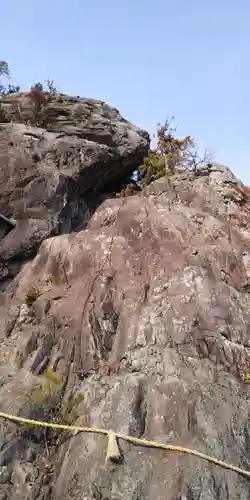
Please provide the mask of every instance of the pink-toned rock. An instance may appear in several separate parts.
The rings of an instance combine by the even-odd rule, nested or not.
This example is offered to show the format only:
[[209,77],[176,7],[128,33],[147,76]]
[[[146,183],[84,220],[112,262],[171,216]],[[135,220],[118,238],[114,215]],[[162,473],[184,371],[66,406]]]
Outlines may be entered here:
[[[179,173],[171,177],[159,179],[140,194],[132,197],[107,200],[95,211],[85,230],[43,240],[35,259],[24,266],[11,285],[12,298],[7,299],[0,308],[0,318],[6,318],[7,330],[1,327],[0,376],[11,365],[10,374],[0,390],[0,411],[11,411],[11,396],[21,384],[26,388],[13,405],[13,410],[27,416],[31,414],[25,400],[25,390],[31,393],[32,386],[40,380],[39,374],[47,367],[56,370],[65,382],[66,390],[80,389],[84,397],[77,424],[112,429],[118,432],[196,449],[243,468],[248,468],[250,435],[249,418],[249,391],[239,373],[250,370],[250,264],[249,199],[238,195],[243,188],[226,167],[215,166],[196,173]],[[237,474],[184,454],[136,447],[120,441],[123,463],[105,465],[106,438],[102,436],[81,434],[66,441],[57,451],[57,467],[45,497],[42,470],[36,480],[37,499],[50,498],[54,500],[82,499],[171,500],[217,499],[230,500],[249,498],[249,483]],[[36,291],[32,305],[26,304],[30,290]],[[40,464],[44,453],[39,447],[35,458]],[[22,442],[24,447],[33,447],[31,443]],[[21,452],[17,452],[17,461],[21,459]]]

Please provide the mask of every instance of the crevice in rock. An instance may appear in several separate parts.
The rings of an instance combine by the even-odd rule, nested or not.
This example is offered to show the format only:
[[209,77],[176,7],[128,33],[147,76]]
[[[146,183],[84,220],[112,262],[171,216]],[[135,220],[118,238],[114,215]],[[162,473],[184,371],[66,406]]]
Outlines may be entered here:
[[103,310],[103,314],[98,317],[93,308],[89,313],[89,322],[91,326],[92,336],[95,348],[94,355],[95,365],[98,366],[101,360],[108,361],[110,353],[112,350],[114,339],[117,329],[119,319],[119,315],[114,311],[113,304],[110,300],[109,302],[104,302],[102,306]]
[[145,385],[142,380],[141,382],[140,380],[132,412],[137,423],[138,427],[137,436],[138,438],[142,438],[145,432],[147,415],[147,400],[145,390]]
[[42,339],[41,340],[41,345],[39,349],[37,351],[33,361],[30,367],[31,372],[37,375],[39,375],[43,373],[47,366],[50,360],[50,356],[52,349],[56,342],[55,339],[52,334],[48,334]]
[[2,214],[0,214],[0,241],[11,231],[14,229],[16,225],[16,221],[13,220],[6,217]]

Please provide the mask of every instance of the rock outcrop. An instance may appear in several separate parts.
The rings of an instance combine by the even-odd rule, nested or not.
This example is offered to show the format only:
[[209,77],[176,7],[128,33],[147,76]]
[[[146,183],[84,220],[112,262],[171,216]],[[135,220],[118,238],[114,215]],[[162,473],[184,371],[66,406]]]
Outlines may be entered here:
[[[72,226],[45,239],[51,230],[41,231],[37,255],[20,269],[1,297],[0,314],[0,410],[10,414],[49,419],[42,407],[34,409],[34,390],[46,368],[55,371],[63,382],[62,399],[77,389],[83,395],[76,425],[100,427],[122,433],[195,449],[248,470],[250,458],[249,386],[243,383],[241,373],[250,370],[250,205],[249,192],[225,167],[215,166],[194,172],[181,172],[159,179],[134,197],[105,199],[89,217],[83,230],[71,232]],[[110,500],[245,500],[249,499],[249,482],[239,475],[192,456],[135,446],[120,441],[122,460],[118,463],[105,463],[107,440],[104,436],[83,433],[70,436],[57,447],[39,431],[25,430],[6,420],[1,429],[0,456],[0,500],[83,500],[103,499]],[[82,171],[80,161],[75,168],[66,154],[65,165],[59,168],[63,180],[52,189],[55,158],[39,167],[34,187],[41,183],[50,208],[37,201],[36,208],[40,215],[31,215],[29,221],[49,221],[49,209],[57,222],[62,218],[64,192],[68,193],[66,178],[78,185],[82,196],[97,183],[98,160]],[[134,132],[131,156],[138,159],[147,147],[146,135],[127,125]],[[69,136],[55,138],[59,130],[53,129],[53,142],[38,135],[37,144],[51,144],[47,161],[57,140],[68,147]],[[16,217],[17,187],[15,183],[12,198],[1,199],[1,208],[10,207],[7,214]],[[112,172],[122,169],[122,163],[110,160]],[[87,168],[96,181],[91,185],[84,176]],[[10,124],[4,130],[18,130],[20,134],[21,125]],[[30,187],[26,199],[32,199],[32,178]],[[55,201],[56,191],[59,195],[58,206]]]
[[0,245],[0,289],[5,287],[17,272],[24,261],[34,256],[42,240],[46,237],[62,233],[67,233],[85,226],[94,210],[105,197],[108,190],[110,196],[117,186],[136,169],[149,150],[149,137],[146,132],[136,127],[122,117],[117,110],[100,101],[89,99],[75,98],[59,94],[49,96],[49,100],[42,107],[39,126],[35,126],[34,113],[34,104],[30,99],[30,94],[9,94],[0,103],[4,114],[5,122],[0,124],[0,179],[1,185],[0,214],[17,219],[17,226]]

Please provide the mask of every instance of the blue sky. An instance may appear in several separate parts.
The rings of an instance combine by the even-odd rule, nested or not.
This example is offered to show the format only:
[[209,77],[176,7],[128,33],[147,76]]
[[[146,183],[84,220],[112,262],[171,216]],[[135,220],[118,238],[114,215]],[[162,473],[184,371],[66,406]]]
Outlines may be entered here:
[[65,93],[102,99],[118,108],[127,119],[154,134],[157,122],[163,123],[168,116],[175,116],[179,134],[194,136],[201,148],[208,147],[215,160],[228,165],[243,182],[250,183],[250,0],[123,0],[44,0],[40,2],[28,0],[10,2],[1,1],[1,50],[0,59],[8,61],[12,75],[12,83],[18,83],[24,89],[37,81],[42,81],[49,77],[54,80],[59,90]]

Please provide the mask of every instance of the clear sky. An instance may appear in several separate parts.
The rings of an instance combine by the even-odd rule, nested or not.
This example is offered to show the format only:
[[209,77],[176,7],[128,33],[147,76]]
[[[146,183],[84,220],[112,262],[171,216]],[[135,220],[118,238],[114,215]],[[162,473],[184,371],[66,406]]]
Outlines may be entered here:
[[227,164],[243,182],[250,184],[250,0],[57,0],[16,0],[8,1],[0,0],[1,23],[0,38],[0,59],[8,61],[12,75],[12,83],[19,84],[23,90],[35,82],[51,78],[61,92],[105,100],[119,109],[126,118],[154,134],[157,122],[163,123],[168,116],[175,115],[179,134],[193,136],[201,147],[207,147],[216,161]]

